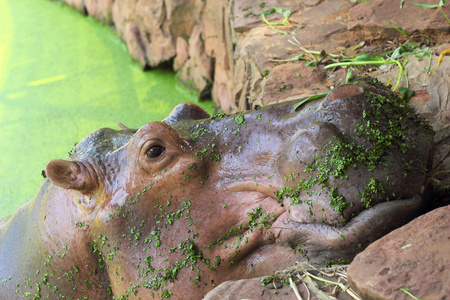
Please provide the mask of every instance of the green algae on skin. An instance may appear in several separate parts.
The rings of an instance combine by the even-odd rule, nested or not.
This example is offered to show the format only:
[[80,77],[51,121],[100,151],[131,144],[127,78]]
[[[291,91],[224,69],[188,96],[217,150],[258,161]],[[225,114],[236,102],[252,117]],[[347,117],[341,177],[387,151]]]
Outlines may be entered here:
[[[228,258],[230,264],[233,264],[235,259],[238,254],[239,249],[243,242],[247,243],[250,241],[248,236],[245,236],[247,231],[253,232],[254,231],[261,230],[265,228],[270,228],[275,220],[275,214],[271,214],[261,209],[261,204],[252,209],[252,212],[247,213],[250,219],[246,222],[249,224],[245,227],[243,232],[243,223],[241,222],[236,226],[229,230],[226,234],[219,238],[214,242],[209,243],[208,245],[203,247],[205,249],[209,249],[216,245],[224,245],[224,248],[230,248],[231,254]],[[237,237],[237,240],[233,242],[233,244],[229,246],[226,242],[233,237]],[[219,259],[220,261],[220,256],[215,258]]]
[[[193,239],[199,236],[197,231],[191,238],[187,238],[175,247],[171,248],[168,254],[177,253],[183,257],[181,261],[177,260],[174,264],[156,269],[151,264],[153,256],[146,256],[144,269],[139,269],[138,276],[141,280],[133,285],[121,295],[113,296],[113,299],[127,299],[129,295],[137,294],[140,288],[152,289],[162,298],[170,298],[174,293],[167,287],[168,283],[177,279],[179,271],[187,267],[199,274],[191,280],[196,285],[200,280],[200,271],[197,266],[200,261],[213,271],[220,263],[220,256],[212,268],[208,259],[204,258],[202,253],[195,244]],[[85,286],[74,284],[80,281],[79,275],[80,267],[74,264],[71,270],[65,272],[63,276],[55,277],[54,272],[47,269],[41,272],[37,269],[35,278],[23,278],[25,285],[18,284],[17,293],[19,293],[25,288],[24,297],[35,297],[32,299],[42,299],[41,294],[43,286],[57,298],[64,298],[68,295],[58,294],[58,285],[63,286],[69,284],[73,285],[73,290],[84,291],[88,292],[95,285],[88,279],[84,279]],[[162,245],[161,234],[161,228],[153,227],[148,236],[152,238],[147,238],[141,244],[142,230],[147,221],[134,219],[127,222],[129,233],[123,235],[123,241],[135,241],[134,246],[138,249],[145,252],[150,244],[158,248]],[[100,234],[93,240],[92,251],[98,258],[97,266],[83,266],[91,270],[89,274],[93,276],[106,267],[106,261],[114,261],[117,252],[121,250],[121,243],[111,244],[108,236]],[[185,214],[189,215],[190,201],[182,201],[179,211],[165,211],[165,208],[173,206],[167,202],[165,206],[154,205],[161,210],[161,215],[156,215],[155,219],[166,220],[167,225],[171,225],[177,220],[181,219]],[[133,212],[125,206],[135,204],[138,198],[151,190],[144,187],[142,191],[131,197],[132,201],[127,201],[126,205],[118,207],[122,210],[126,210],[131,217]],[[44,268],[51,268],[53,260],[57,258],[64,258],[65,254],[61,255],[58,250],[54,255],[49,255],[43,263]],[[35,293],[27,291],[32,281],[36,282],[37,289]],[[97,287],[107,289],[109,294],[112,294],[110,285]],[[76,226],[81,227],[85,222],[76,222]],[[65,243],[61,246],[65,251],[69,244]],[[49,283],[49,273],[52,280],[52,284]],[[43,273],[42,279],[36,277]],[[137,222],[139,226],[132,226]],[[163,262],[169,261],[165,257]],[[191,216],[185,216],[186,220]],[[152,183],[146,186],[153,186]],[[138,269],[141,264],[137,264]],[[55,285],[55,279],[58,284]]]
[[[351,205],[339,192],[339,186],[330,186],[331,178],[344,180],[348,178],[348,171],[365,165],[370,172],[380,166],[388,167],[385,159],[392,149],[398,149],[405,154],[409,149],[408,139],[404,132],[408,130],[408,122],[416,122],[412,113],[406,102],[393,93],[388,97],[367,90],[364,95],[369,108],[363,111],[362,118],[357,125],[354,131],[354,137],[342,132],[323,145],[318,155],[314,155],[314,160],[302,173],[311,174],[307,180],[300,180],[297,185],[297,189],[285,187],[275,193],[280,205],[286,197],[291,199],[291,205],[299,205],[303,203],[301,196],[304,192],[308,193],[315,186],[319,186],[322,190],[327,188],[330,199],[329,205],[336,211],[342,212]],[[394,184],[389,182],[388,175],[385,181],[372,178],[367,182],[362,193],[358,193],[364,208],[369,208],[376,204],[372,201],[374,197],[389,200],[386,194],[386,186]],[[428,125],[420,124],[431,137],[432,131]],[[413,161],[405,164],[405,171],[411,171]],[[302,171],[291,174],[291,181]],[[315,220],[309,209],[311,219]],[[340,219],[345,220],[342,213]],[[364,144],[358,143],[361,139]],[[380,84],[376,80],[374,84]]]
[[[160,298],[169,298],[173,294],[171,290],[166,287],[168,282],[176,280],[180,271],[185,268],[188,268],[195,271],[200,275],[200,271],[196,266],[199,262],[203,262],[210,269],[210,264],[209,260],[204,258],[202,252],[197,249],[193,240],[186,237],[185,241],[180,243],[177,247],[171,248],[170,253],[174,253],[180,251],[184,257],[182,261],[177,261],[176,263],[164,268],[156,269],[160,272],[144,282],[139,282],[126,291],[126,295],[136,294],[139,288],[142,287],[148,288],[157,291],[161,291]],[[148,276],[154,274],[155,268],[150,265],[150,262],[154,259],[148,256],[149,260],[146,259],[147,269],[140,272],[143,278]],[[197,284],[201,277],[197,276],[192,280],[194,284]]]

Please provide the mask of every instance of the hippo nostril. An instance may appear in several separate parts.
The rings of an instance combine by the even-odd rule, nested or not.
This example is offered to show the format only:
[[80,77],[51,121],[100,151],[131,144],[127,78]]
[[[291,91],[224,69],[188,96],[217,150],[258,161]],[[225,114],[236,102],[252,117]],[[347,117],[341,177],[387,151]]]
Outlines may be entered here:
[[291,220],[297,223],[310,223],[312,218],[308,217],[309,213],[305,207],[298,205],[289,205],[289,208],[286,210]]

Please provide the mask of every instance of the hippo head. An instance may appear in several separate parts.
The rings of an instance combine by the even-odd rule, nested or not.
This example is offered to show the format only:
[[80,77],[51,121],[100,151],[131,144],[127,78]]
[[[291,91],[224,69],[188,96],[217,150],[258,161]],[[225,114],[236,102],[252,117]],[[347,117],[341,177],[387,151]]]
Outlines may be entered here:
[[408,108],[406,104],[379,84],[363,82],[340,87],[332,91],[326,99],[309,102],[300,106],[292,102],[265,107],[254,111],[211,117],[197,105],[185,103],[176,107],[170,116],[161,122],[148,123],[136,131],[101,129],[80,142],[69,161],[58,160],[47,163],[46,172],[54,187],[72,199],[78,210],[76,224],[89,242],[92,252],[107,275],[111,291],[116,296],[147,299],[151,296],[182,298],[199,298],[216,285],[227,280],[262,276],[291,265],[296,261],[308,259],[318,263],[350,259],[371,242],[410,218],[420,208],[422,187],[432,143],[432,133]]

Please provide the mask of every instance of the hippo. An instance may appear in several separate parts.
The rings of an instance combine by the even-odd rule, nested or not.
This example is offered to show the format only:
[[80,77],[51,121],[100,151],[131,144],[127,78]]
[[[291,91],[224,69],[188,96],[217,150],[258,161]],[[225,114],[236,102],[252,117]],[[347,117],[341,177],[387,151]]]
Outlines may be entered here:
[[200,107],[191,103],[179,104],[162,122],[150,122],[136,131],[122,126],[120,130],[105,128],[96,131],[77,144],[67,160],[53,160],[45,168],[46,178],[36,196],[22,206],[11,216],[0,220],[0,299],[163,299],[199,299],[223,281],[264,276],[293,265],[297,261],[326,264],[349,261],[370,243],[413,218],[427,202],[426,171],[430,166],[433,148],[433,130],[411,111],[406,102],[375,79],[359,79],[355,82],[334,88],[324,99],[280,103],[234,114],[218,114],[212,117]]

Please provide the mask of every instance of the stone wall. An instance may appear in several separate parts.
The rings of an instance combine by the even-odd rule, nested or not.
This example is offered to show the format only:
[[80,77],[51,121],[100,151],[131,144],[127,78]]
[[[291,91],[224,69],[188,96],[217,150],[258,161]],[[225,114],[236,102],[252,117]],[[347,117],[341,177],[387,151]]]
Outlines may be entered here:
[[[363,45],[359,51],[370,51],[373,47],[365,41],[394,41],[403,35],[386,23],[394,20],[409,32],[421,31],[430,38],[440,34],[441,43],[448,38],[449,24],[438,10],[431,10],[404,4],[403,10],[389,1],[378,0],[362,3],[352,0],[307,0],[297,1],[275,0],[258,1],[250,0],[89,0],[63,0],[78,10],[114,27],[125,42],[133,59],[141,62],[143,68],[153,67],[173,61],[173,67],[182,83],[199,93],[200,98],[211,95],[215,102],[226,113],[284,100],[312,95],[325,91],[343,81],[345,70],[332,73],[323,69],[324,65],[312,68],[298,60],[282,61],[297,56],[307,50],[326,51],[337,54],[344,50],[347,55],[358,53],[352,50],[353,46]],[[288,25],[276,27],[285,33],[277,32],[265,24],[260,14],[272,8],[282,8],[291,12]],[[278,13],[267,14],[268,21],[279,22],[284,18]],[[442,9],[450,16],[450,4]],[[435,0],[423,0],[432,4]]]

